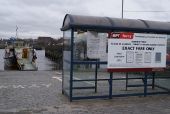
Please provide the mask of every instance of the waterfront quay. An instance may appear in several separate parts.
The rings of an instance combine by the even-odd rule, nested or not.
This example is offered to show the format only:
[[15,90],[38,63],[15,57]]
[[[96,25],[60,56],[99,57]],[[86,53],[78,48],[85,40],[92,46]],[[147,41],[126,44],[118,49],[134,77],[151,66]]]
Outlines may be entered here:
[[62,76],[61,71],[0,71],[0,114],[114,114],[149,114],[153,113],[156,114],[170,114],[170,96],[168,95],[146,96],[148,97],[139,96],[141,97],[122,97],[110,99],[101,99],[85,100],[81,100],[70,102],[68,98],[62,94]]

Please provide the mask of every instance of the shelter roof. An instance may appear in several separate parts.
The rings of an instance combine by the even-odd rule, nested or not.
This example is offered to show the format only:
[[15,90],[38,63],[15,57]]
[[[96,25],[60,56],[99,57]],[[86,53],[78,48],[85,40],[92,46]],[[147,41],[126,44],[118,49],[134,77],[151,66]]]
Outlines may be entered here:
[[79,30],[77,29],[84,30],[93,30],[98,31],[96,30],[103,31],[123,31],[140,32],[146,32],[153,33],[170,34],[170,23],[168,22],[153,21],[137,19],[125,19],[106,17],[88,16],[75,15],[67,14],[66,13],[64,20],[63,19],[63,24],[61,30],[63,31],[68,30],[72,28],[74,28],[74,30]]

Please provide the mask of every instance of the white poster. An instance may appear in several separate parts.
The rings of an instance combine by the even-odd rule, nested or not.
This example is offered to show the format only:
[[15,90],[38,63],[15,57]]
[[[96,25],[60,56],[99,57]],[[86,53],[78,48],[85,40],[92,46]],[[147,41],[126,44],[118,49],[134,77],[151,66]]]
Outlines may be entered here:
[[91,59],[102,59],[106,58],[106,42],[107,34],[105,33],[89,32],[87,32],[87,57]]
[[109,37],[108,42],[108,69],[123,68],[162,68],[166,67],[166,59],[167,39],[167,35],[161,34],[154,34],[134,33],[129,33],[125,32],[127,33],[110,33],[108,37]]

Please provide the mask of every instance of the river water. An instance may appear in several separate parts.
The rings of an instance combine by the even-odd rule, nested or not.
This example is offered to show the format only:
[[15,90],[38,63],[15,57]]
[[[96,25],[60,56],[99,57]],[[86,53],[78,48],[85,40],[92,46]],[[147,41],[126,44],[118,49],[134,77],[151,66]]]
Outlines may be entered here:
[[[37,60],[36,61],[38,68],[38,70],[57,70],[57,63],[56,63],[45,57],[45,50],[37,50],[36,52],[37,56]],[[0,70],[3,71],[4,69],[4,58],[3,60],[4,54],[4,49],[0,49]]]

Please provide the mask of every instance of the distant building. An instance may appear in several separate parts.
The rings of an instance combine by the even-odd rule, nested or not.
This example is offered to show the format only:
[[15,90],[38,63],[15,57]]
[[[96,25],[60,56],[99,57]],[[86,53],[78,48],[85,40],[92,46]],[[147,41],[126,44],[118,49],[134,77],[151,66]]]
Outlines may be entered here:
[[49,37],[38,37],[37,42],[39,44],[44,46],[48,45],[48,44],[53,42],[53,38]]

